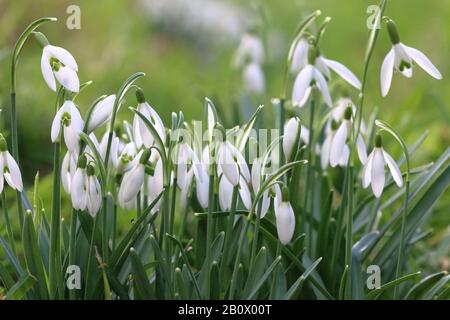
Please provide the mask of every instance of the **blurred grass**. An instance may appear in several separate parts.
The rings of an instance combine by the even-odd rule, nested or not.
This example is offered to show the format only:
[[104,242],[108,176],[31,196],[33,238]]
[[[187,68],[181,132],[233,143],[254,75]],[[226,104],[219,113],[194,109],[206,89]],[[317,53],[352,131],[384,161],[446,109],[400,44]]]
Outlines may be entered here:
[[[77,102],[84,111],[94,99],[104,93],[115,93],[123,80],[136,71],[144,71],[148,75],[138,84],[144,88],[147,98],[168,124],[171,111],[183,110],[187,119],[199,119],[203,111],[203,97],[207,95],[221,105],[223,110],[232,110],[232,103],[240,98],[238,87],[240,75],[230,70],[230,62],[234,47],[227,47],[210,53],[207,47],[200,51],[190,40],[158,30],[136,1],[115,0],[79,1],[50,1],[0,0],[0,106],[3,110],[0,116],[1,129],[7,132],[9,115],[9,53],[17,37],[29,22],[41,16],[56,16],[60,20],[55,24],[48,24],[43,29],[51,43],[68,49],[75,57],[79,65],[81,81],[94,80],[93,84],[80,95]],[[443,81],[436,81],[416,67],[412,80],[395,75],[389,96],[382,100],[379,91],[379,72],[382,61],[391,46],[386,32],[381,32],[369,71],[366,113],[378,106],[381,118],[394,125],[411,145],[425,130],[429,130],[429,136],[413,160],[413,165],[419,165],[436,159],[450,143],[450,110],[448,104],[450,100],[450,72],[449,54],[450,6],[442,0],[419,1],[391,0],[385,13],[396,21],[403,41],[410,46],[423,50],[441,71],[444,76]],[[309,11],[321,9],[324,16],[331,16],[332,20],[321,43],[322,54],[345,64],[359,76],[361,75],[368,32],[366,7],[378,1],[355,0],[275,1],[259,1],[266,7],[270,30],[275,30],[276,46],[269,49],[268,54],[271,59],[265,66],[268,90],[265,103],[268,107],[270,97],[278,96],[281,91],[285,56],[290,38],[300,19]],[[27,182],[31,182],[37,169],[43,175],[51,170],[52,152],[50,132],[55,96],[44,83],[40,71],[40,49],[34,40],[26,44],[19,67],[18,78],[18,105],[21,163]],[[450,197],[448,192],[440,203],[431,225],[441,230],[450,223]],[[69,4],[78,4],[81,9],[81,30],[69,30],[65,27],[66,9]],[[50,179],[44,179],[41,189],[46,203],[50,202]],[[135,103],[133,98],[122,107],[121,118],[130,119],[131,115],[126,107]],[[229,1],[253,12],[248,1]],[[394,144],[389,144],[388,150],[399,157],[401,149]],[[234,120],[233,112],[224,112],[230,123]]]

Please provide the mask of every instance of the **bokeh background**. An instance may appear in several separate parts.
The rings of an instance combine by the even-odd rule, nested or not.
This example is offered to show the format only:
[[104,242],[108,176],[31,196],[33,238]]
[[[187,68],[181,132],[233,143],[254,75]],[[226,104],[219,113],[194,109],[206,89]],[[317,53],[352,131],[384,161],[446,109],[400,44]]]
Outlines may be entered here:
[[[265,1],[173,0],[86,0],[82,1],[50,0],[37,1],[15,0],[0,0],[0,124],[2,132],[8,134],[9,105],[10,53],[17,38],[29,22],[41,16],[56,16],[60,21],[42,28],[51,43],[68,49],[75,57],[79,65],[80,81],[93,80],[94,84],[82,92],[76,101],[83,112],[95,98],[103,94],[115,93],[125,79],[135,71],[143,71],[148,75],[139,81],[152,105],[168,123],[172,111],[182,110],[188,120],[202,117],[204,95],[212,98],[220,107],[224,119],[228,125],[233,125],[244,113],[239,107],[241,92],[241,74],[231,68],[232,57],[242,34],[255,25],[263,26],[267,47],[267,57],[264,67],[267,83],[267,93],[260,102],[267,105],[265,118],[271,120],[270,98],[279,96],[282,88],[285,59],[291,36],[300,20],[314,9],[322,9],[323,17],[330,16],[332,20],[321,43],[322,52],[329,58],[342,62],[361,77],[368,31],[366,26],[368,5],[377,4],[376,0],[269,0]],[[409,80],[397,75],[387,98],[381,99],[379,88],[379,73],[381,64],[391,45],[386,32],[382,29],[369,70],[366,112],[378,107],[380,116],[398,129],[408,143],[412,144],[425,130],[430,133],[414,158],[414,165],[424,164],[435,160],[450,144],[450,35],[450,5],[444,0],[390,0],[385,13],[396,21],[403,41],[427,54],[444,75],[443,81],[436,81],[416,67],[414,77]],[[53,150],[50,140],[50,127],[53,115],[55,95],[48,88],[41,77],[40,66],[41,49],[35,41],[29,41],[25,47],[19,64],[17,96],[21,163],[27,185],[31,186],[35,173],[39,170],[41,178],[41,193],[44,203],[50,204],[50,176]],[[448,191],[441,200],[428,226],[436,231],[427,240],[420,263],[426,263],[430,269],[447,268],[450,262],[441,259],[449,254],[450,197]],[[69,30],[66,26],[67,6],[77,4],[81,10],[81,30]],[[123,107],[120,117],[129,120],[132,114]],[[392,143],[389,151],[398,157],[401,150]],[[434,248],[438,255],[427,255],[428,248]],[[124,106],[135,104],[133,99],[129,99]]]

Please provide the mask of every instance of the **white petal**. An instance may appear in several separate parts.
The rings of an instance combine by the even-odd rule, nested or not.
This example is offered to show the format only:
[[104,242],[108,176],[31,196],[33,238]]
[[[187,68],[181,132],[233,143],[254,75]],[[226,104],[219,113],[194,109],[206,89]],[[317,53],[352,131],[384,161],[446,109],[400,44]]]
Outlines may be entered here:
[[3,174],[0,173],[0,195],[3,191],[4,185],[4,179]]
[[294,50],[292,58],[291,68],[291,72],[296,73],[300,71],[303,67],[307,65],[307,59],[308,49],[309,45],[307,40],[303,38],[301,38],[297,43]]
[[276,220],[277,229],[278,237],[281,243],[285,245],[291,241],[295,228],[295,216],[293,210],[291,206],[288,202],[282,202],[279,206],[277,211]]
[[338,165],[342,167],[346,167],[347,166],[350,154],[350,149],[348,145],[346,144],[345,144],[343,149],[342,156],[338,164]]
[[52,122],[51,131],[51,139],[53,143],[57,140],[60,133],[61,125],[61,120],[62,116],[65,112],[69,112],[69,105],[65,102],[57,112]]
[[362,177],[362,182],[363,188],[367,188],[371,182],[372,172],[372,162],[374,154],[374,150],[369,156],[363,168]]
[[[270,198],[268,190],[266,190],[263,194],[262,199],[261,216],[261,220],[266,215],[270,207]],[[256,212],[258,212],[258,207],[260,203],[259,202],[256,208]]]
[[328,134],[323,143],[321,151],[321,165],[322,169],[326,169],[328,165],[329,161],[330,152],[331,148],[331,143],[335,133],[331,132],[332,133]]
[[207,179],[202,180],[204,181],[198,181],[200,180],[196,179],[196,195],[200,205],[205,209],[208,207],[209,199],[208,200],[209,188],[209,177],[207,177]]
[[388,166],[392,176],[394,180],[399,187],[402,187],[403,183],[402,175],[398,166],[394,159],[385,151],[383,149],[383,152],[384,158]]
[[102,202],[102,201],[99,182],[95,176],[91,176],[93,177],[89,177],[89,191],[87,205],[88,212],[90,213],[92,217],[95,217],[101,206]]
[[255,158],[253,161],[252,165],[251,174],[251,179],[253,191],[256,193],[259,189],[260,188],[260,184],[261,176],[260,178],[261,168],[261,162],[260,158]]
[[346,122],[348,121],[344,120],[338,129],[334,137],[331,145],[330,158],[330,165],[333,167],[337,166],[343,154],[343,150],[347,139],[348,133],[348,126]]
[[239,150],[234,146],[231,143],[227,142],[228,147],[231,151],[232,155],[233,155],[237,162],[239,167],[240,173],[244,178],[246,182],[250,182],[251,178],[249,169],[244,157],[243,156]]
[[226,211],[230,210],[232,204],[232,200],[233,186],[224,176],[222,176],[219,183],[219,202],[221,210]]
[[244,179],[241,178],[240,180],[239,187],[239,192],[240,196],[245,208],[248,210],[250,210],[252,203],[250,191],[247,184]]
[[139,192],[144,181],[144,173],[145,169],[143,165],[139,164],[125,174],[122,181],[119,191],[119,198],[122,203],[128,202],[132,200],[133,198],[137,196],[138,192]]
[[334,71],[342,78],[349,83],[349,84],[358,89],[361,89],[361,83],[357,77],[346,67],[342,64],[336,61],[323,58],[322,58],[326,65]]
[[288,163],[292,158],[292,153],[297,141],[300,128],[300,122],[298,118],[297,117],[293,117],[285,124],[284,129],[283,143],[282,145],[285,158]]
[[208,133],[209,141],[211,141],[213,134],[214,126],[216,121],[215,118],[214,112],[209,102],[207,104],[207,115],[208,129]]
[[388,93],[391,85],[394,65],[395,53],[394,49],[392,48],[386,56],[382,64],[380,76],[381,93],[384,98]]
[[367,160],[367,151],[366,146],[363,139],[361,135],[358,135],[356,146],[357,148],[358,156],[362,164],[364,165]]
[[326,60],[324,57],[320,56],[321,57],[317,57],[315,62],[315,66],[322,74],[325,78],[326,80],[330,80],[331,78],[331,74],[329,69],[325,61]]
[[260,65],[255,63],[250,63],[244,68],[243,75],[243,81],[244,87],[246,92],[253,94],[260,94],[264,93],[265,89],[265,80],[263,71]]
[[72,92],[79,92],[79,81],[77,73],[72,69],[68,67],[60,67],[59,70],[54,72],[54,74],[59,83],[67,89]]
[[292,97],[292,101],[293,105],[299,105],[300,103],[303,99],[306,93],[307,88],[309,87],[311,82],[313,78],[313,73],[314,69],[313,66],[312,66],[308,64],[298,75],[294,83]]
[[50,53],[50,55],[56,58],[57,59],[66,66],[74,70],[74,71],[78,71],[78,67],[76,62],[74,58],[70,52],[63,48],[55,46],[49,45],[48,44],[45,48],[46,51]]
[[426,56],[420,51],[414,48],[410,47],[403,45],[405,46],[403,46],[409,56],[424,70],[431,76],[439,80],[443,78],[440,72]]
[[10,152],[6,152],[6,163],[4,163],[8,168],[9,169],[9,173],[5,173],[4,176],[8,183],[12,188],[17,190],[21,192],[23,189],[23,184],[20,170],[16,162],[13,157],[8,153]]
[[385,180],[384,164],[384,159],[382,150],[379,148],[375,148],[374,155],[372,161],[372,169],[371,182],[372,188],[374,195],[378,198],[380,197],[384,188]]
[[325,79],[321,73],[316,69],[314,69],[314,73],[313,76],[316,81],[316,83],[317,87],[322,94],[325,103],[330,107],[332,107],[332,102],[327,83]]
[[115,100],[116,95],[110,95],[98,103],[95,107],[89,120],[88,131],[90,132],[101,126],[107,122],[111,117]]
[[218,152],[218,157],[219,165],[224,175],[233,186],[237,186],[239,182],[239,169],[233,157],[231,150],[226,143],[223,143]]
[[83,210],[86,208],[87,194],[87,190],[86,181],[87,177],[85,169],[77,169],[74,175],[73,180],[71,186],[71,193],[70,191],[73,209],[74,208],[78,210]]
[[41,71],[45,81],[50,88],[51,90],[56,91],[56,82],[51,65],[50,64],[49,58],[44,50],[42,55],[41,58]]

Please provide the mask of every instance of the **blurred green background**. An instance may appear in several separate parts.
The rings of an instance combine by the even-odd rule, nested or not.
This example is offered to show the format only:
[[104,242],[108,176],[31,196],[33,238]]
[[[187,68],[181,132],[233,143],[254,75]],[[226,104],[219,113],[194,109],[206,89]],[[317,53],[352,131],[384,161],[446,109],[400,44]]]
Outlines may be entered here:
[[[322,9],[322,17],[331,16],[332,20],[321,43],[321,52],[329,58],[342,62],[361,77],[367,37],[367,7],[378,2],[374,0],[313,0],[222,1],[206,0],[177,1],[173,0],[107,0],[85,1],[48,0],[40,1],[0,0],[0,106],[3,110],[0,115],[1,129],[7,134],[9,114],[9,84],[10,54],[17,37],[32,20],[42,16],[54,16],[59,19],[58,23],[45,25],[42,29],[52,44],[64,47],[72,53],[78,62],[80,81],[93,80],[94,84],[82,92],[76,101],[83,112],[95,98],[103,94],[115,93],[125,79],[135,71],[143,71],[148,75],[139,81],[152,105],[168,123],[172,111],[183,110],[188,120],[202,117],[204,96],[210,96],[221,108],[228,125],[235,124],[234,107],[240,96],[240,73],[230,67],[233,53],[243,32],[256,21],[261,20],[258,5],[262,5],[266,16],[265,29],[268,41],[267,57],[265,65],[267,92],[263,102],[269,106],[265,112],[271,114],[269,98],[278,96],[282,90],[284,63],[290,39],[300,19],[313,10]],[[444,0],[390,0],[385,14],[396,21],[403,42],[423,51],[440,70],[444,77],[443,81],[436,81],[416,67],[412,80],[395,74],[390,94],[382,100],[379,89],[379,69],[390,44],[386,31],[382,29],[369,70],[366,112],[378,106],[381,118],[394,125],[410,145],[427,129],[430,134],[412,161],[415,166],[433,161],[450,145],[450,76],[450,35],[450,5]],[[44,83],[40,70],[41,49],[33,39],[26,44],[19,64],[17,97],[21,162],[26,181],[30,185],[37,170],[44,176],[51,170],[53,148],[50,139],[50,127],[53,116],[55,95]],[[450,199],[448,191],[440,203],[430,225],[438,231],[427,241],[435,247],[447,233],[450,220]],[[69,30],[66,26],[67,6],[77,4],[81,10],[81,30]],[[42,187],[44,200],[49,206],[50,192],[45,192],[46,178]],[[122,108],[121,119],[130,119],[131,115],[127,108]],[[401,150],[392,143],[389,151],[398,157]],[[134,99],[129,98],[124,107],[134,104]]]

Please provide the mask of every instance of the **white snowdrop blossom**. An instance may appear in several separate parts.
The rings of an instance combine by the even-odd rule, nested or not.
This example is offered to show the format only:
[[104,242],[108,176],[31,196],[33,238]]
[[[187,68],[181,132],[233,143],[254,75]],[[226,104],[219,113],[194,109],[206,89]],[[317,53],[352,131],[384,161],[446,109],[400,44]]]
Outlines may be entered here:
[[61,126],[63,126],[63,134],[65,143],[68,149],[78,155],[79,147],[79,142],[80,138],[79,135],[83,129],[84,123],[79,111],[74,102],[70,100],[66,100],[61,107],[57,112],[53,120],[51,130],[51,138],[52,142],[56,142],[58,140],[61,130]]
[[217,154],[218,168],[222,171],[224,175],[233,186],[237,186],[240,179],[240,175],[242,175],[248,183],[250,180],[250,172],[246,162],[243,156],[238,149],[234,146],[228,141],[224,141],[219,143]]
[[243,82],[245,91],[252,94],[260,94],[264,93],[265,89],[265,79],[263,71],[261,65],[254,62],[251,62],[244,67],[243,74]]
[[[145,116],[154,126],[159,136],[163,143],[164,143],[166,139],[166,135],[165,128],[161,119],[158,114],[145,100],[145,98],[141,90],[137,90],[136,94],[138,102],[137,110]],[[142,147],[149,148],[154,144],[154,138],[152,134],[142,119],[136,114],[133,121],[133,134],[134,140],[138,149]]]
[[[348,107],[345,113],[344,118],[341,123],[339,127],[333,137],[328,143],[329,145],[324,147],[329,148],[329,162],[332,167],[336,167],[338,164],[343,165],[342,159],[348,158],[348,154],[349,152],[347,144],[347,139],[351,132],[352,123],[351,119],[352,111],[351,107]],[[358,156],[362,164],[365,164],[367,159],[367,152],[365,144],[360,133],[357,138],[356,145]],[[328,153],[328,150],[325,149],[324,153]],[[323,163],[326,163],[325,159],[323,159]]]
[[[251,184],[253,191],[255,194],[259,192],[261,185],[261,170],[262,172],[261,165],[262,167],[261,158],[255,158],[252,163],[251,176]],[[264,217],[268,211],[270,206],[270,201],[269,190],[264,191],[264,192],[262,196],[262,204],[260,214],[260,218]],[[257,206],[256,211],[257,212],[258,212],[261,201]]]
[[260,38],[254,35],[250,34],[244,34],[241,39],[239,46],[235,53],[234,59],[234,63],[233,63],[235,67],[242,67],[250,61],[256,63],[260,65],[264,62],[264,46]]
[[23,191],[23,185],[21,173],[19,168],[15,160],[11,155],[7,149],[7,144],[2,134],[0,134],[0,193],[3,193],[4,183],[5,180],[11,188],[21,192]]
[[[332,146],[333,140],[335,136],[337,129],[337,125],[334,120],[330,129],[327,133],[321,148],[320,156],[321,160],[321,165],[322,169],[326,169],[328,167],[330,160],[330,154]],[[337,160],[337,164],[342,167],[347,165],[350,151],[348,146],[346,143],[343,148],[344,148],[340,153],[340,159]]]
[[203,179],[198,179],[200,178],[195,177],[196,187],[196,193],[197,199],[202,208],[205,209],[208,207],[209,201],[208,195],[209,189],[209,184],[210,178],[208,174],[209,170],[209,167],[211,163],[210,154],[210,150],[207,145],[202,152],[202,159],[201,164],[203,172],[204,172]]
[[301,132],[301,128],[300,119],[297,117],[293,117],[286,122],[284,126],[284,132],[283,141],[282,145],[285,158],[287,162],[290,162],[295,156],[294,150],[298,147]]
[[429,59],[420,51],[414,48],[404,45],[400,40],[399,34],[393,21],[389,20],[387,23],[388,32],[393,46],[386,56],[382,64],[380,76],[381,93],[384,98],[388,94],[391,84],[394,69],[402,74],[407,78],[411,78],[413,73],[413,64],[415,63],[419,66],[432,77],[439,80],[442,79],[442,75]]
[[[160,158],[156,163],[153,175],[148,175],[147,180],[147,192],[148,202],[151,203],[159,196],[161,192],[163,192],[164,187],[163,172],[162,160]],[[152,214],[159,210],[162,199],[160,199],[152,209]]]
[[349,69],[342,64],[336,61],[328,59],[318,54],[317,48],[310,45],[308,51],[308,62],[306,66],[304,66],[297,76],[294,85],[292,93],[292,102],[294,106],[304,106],[308,99],[311,93],[312,87],[315,84],[317,88],[320,92],[326,104],[330,107],[332,107],[332,101],[328,87],[327,81],[331,78],[331,74],[330,69],[334,71],[342,78],[355,88],[360,89],[361,85],[360,81],[357,78]]
[[387,165],[395,183],[400,187],[402,187],[403,183],[402,175],[398,166],[394,159],[384,150],[382,146],[381,137],[377,134],[375,142],[375,147],[369,156],[367,161],[363,169],[362,183],[364,188],[366,188],[371,185],[374,195],[378,198],[380,197],[383,191],[385,183],[385,165]]
[[114,168],[119,175],[130,170],[134,166],[136,161],[138,160],[136,156],[138,153],[135,146],[134,142],[127,143],[123,149],[119,151],[121,141],[118,137],[114,137],[111,146],[111,161]]
[[146,149],[140,152],[136,157],[140,161],[134,161],[134,166],[128,171],[124,174],[119,190],[118,195],[118,199],[119,203],[122,207],[126,207],[127,203],[134,200],[141,189],[144,182],[145,174],[145,165],[148,161],[150,156],[150,149]]
[[290,71],[295,74],[301,71],[308,63],[308,50],[309,46],[308,42],[305,38],[301,38],[297,43],[294,50],[292,57],[291,65],[290,67]]
[[66,193],[70,193],[71,191],[71,184],[73,180],[73,178],[77,168],[77,155],[72,153],[69,149],[65,155],[62,162],[61,169],[61,181],[64,189]]
[[91,132],[105,124],[111,118],[116,97],[116,95],[110,95],[105,98],[99,102],[97,104],[94,108],[88,123],[88,132]]
[[292,239],[295,229],[295,217],[293,209],[289,201],[289,195],[288,188],[284,187],[282,192],[277,194],[275,204],[276,225],[279,241],[284,245],[288,244]]
[[77,73],[78,71],[78,66],[73,56],[66,49],[56,46],[50,45],[46,37],[41,32],[35,32],[36,37],[43,46],[43,49],[41,59],[41,71],[44,79],[51,90],[56,91],[57,87],[56,81],[58,81],[63,87],[72,92],[79,92],[80,86]]
[[73,208],[79,210],[87,210],[93,218],[95,217],[102,204],[101,186],[96,176],[94,167],[90,164],[86,164],[86,156],[81,155],[78,160],[78,166],[72,180],[70,191]]

